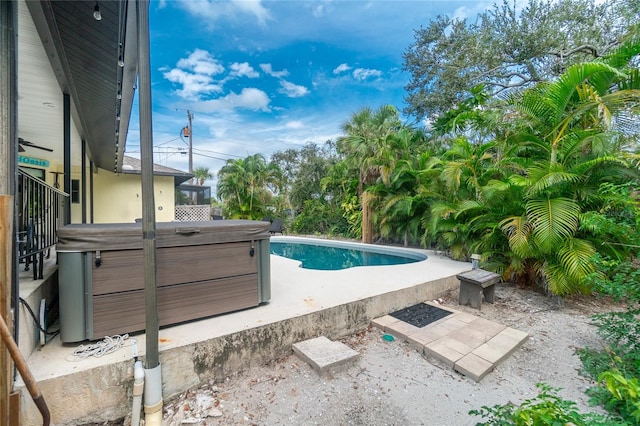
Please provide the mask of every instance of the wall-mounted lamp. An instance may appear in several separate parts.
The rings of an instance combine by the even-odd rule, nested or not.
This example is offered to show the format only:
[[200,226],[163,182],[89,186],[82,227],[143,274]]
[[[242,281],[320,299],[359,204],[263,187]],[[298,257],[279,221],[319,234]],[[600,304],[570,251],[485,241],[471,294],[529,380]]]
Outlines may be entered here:
[[118,59],[118,64],[120,67],[124,67],[125,64],[122,55],[120,55]]
[[93,16],[96,21],[101,21],[102,19],[102,17],[99,5],[97,1],[96,2],[94,8]]

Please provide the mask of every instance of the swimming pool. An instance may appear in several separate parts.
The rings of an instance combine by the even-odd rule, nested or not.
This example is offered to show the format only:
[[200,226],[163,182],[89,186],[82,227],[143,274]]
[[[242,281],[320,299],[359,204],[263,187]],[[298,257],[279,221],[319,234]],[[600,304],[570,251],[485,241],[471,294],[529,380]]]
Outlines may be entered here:
[[417,262],[427,259],[426,254],[408,249],[330,240],[324,240],[294,237],[271,237],[270,250],[272,254],[299,261],[301,268],[319,270],[338,270],[361,266],[397,265]]

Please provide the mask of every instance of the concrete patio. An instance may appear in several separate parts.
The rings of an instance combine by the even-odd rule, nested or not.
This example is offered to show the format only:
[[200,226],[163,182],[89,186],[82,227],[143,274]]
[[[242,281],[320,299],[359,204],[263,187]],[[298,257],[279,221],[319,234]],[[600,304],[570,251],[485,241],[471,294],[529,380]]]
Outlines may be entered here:
[[[471,268],[469,263],[456,262],[429,251],[427,260],[406,265],[350,268],[338,271],[305,270],[298,267],[298,262],[271,255],[272,297],[270,302],[254,308],[161,329],[159,336],[160,359],[162,367],[164,397],[168,398],[208,380],[222,380],[229,375],[289,354],[294,343],[320,336],[336,339],[366,328],[371,320],[420,302],[431,300],[459,285],[456,275]],[[30,355],[28,363],[49,406],[54,424],[101,422],[122,418],[129,413],[133,381],[133,356],[145,357],[145,334],[130,336],[119,350],[98,358],[78,359],[72,355],[78,345],[63,344],[57,337]],[[21,403],[22,425],[41,424],[40,416],[25,390]]]

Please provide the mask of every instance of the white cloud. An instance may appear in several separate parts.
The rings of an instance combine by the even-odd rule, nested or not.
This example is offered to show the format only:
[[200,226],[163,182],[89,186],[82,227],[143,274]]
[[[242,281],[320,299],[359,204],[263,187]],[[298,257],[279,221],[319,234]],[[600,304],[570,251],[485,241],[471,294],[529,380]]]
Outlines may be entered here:
[[282,79],[280,83],[282,88],[278,91],[284,94],[289,97],[293,98],[305,96],[305,95],[309,94],[309,90],[305,87],[283,80]]
[[305,127],[302,121],[296,120],[292,121],[290,121],[285,124],[285,127],[289,129],[300,129]]
[[177,69],[173,69],[163,74],[166,79],[173,83],[181,85],[181,89],[176,90],[176,93],[181,97],[186,98],[190,98],[194,97],[199,98],[201,95],[221,92],[222,88],[218,84],[214,83],[212,78],[208,76],[200,74],[189,73],[183,70]]
[[259,77],[259,73],[252,67],[250,66],[248,62],[238,63],[237,62],[230,65],[231,70],[230,75],[240,77],[256,78]]
[[348,71],[352,69],[353,68],[348,65],[349,64],[343,63],[341,64],[333,70],[333,74],[339,74]]
[[222,86],[214,80],[213,76],[224,72],[225,68],[214,58],[206,51],[199,49],[195,49],[187,58],[183,58],[178,61],[176,68],[166,70],[163,74],[164,78],[173,83],[182,86],[175,92],[181,97],[185,98],[200,97],[207,94],[222,92]]
[[202,20],[210,25],[215,24],[219,19],[225,16],[250,15],[254,16],[260,25],[264,26],[267,20],[272,19],[270,12],[262,4],[261,0],[234,0],[230,1],[204,0],[199,1],[185,0],[179,3],[183,8],[193,15],[204,19]]
[[353,72],[352,74],[355,79],[363,81],[371,77],[380,77],[382,74],[382,72],[374,69],[356,68]]
[[254,15],[258,20],[260,24],[264,25],[268,19],[272,19],[271,18],[269,11],[261,4],[261,0],[233,0],[232,4],[240,10],[246,13]]
[[199,107],[200,108],[207,112],[222,111],[231,111],[237,109],[247,109],[255,111],[268,111],[270,110],[269,106],[270,100],[265,92],[256,88],[243,88],[240,94],[232,92],[223,97],[207,101],[201,103]]
[[271,76],[276,78],[280,78],[285,77],[289,75],[289,72],[285,69],[281,71],[274,71],[271,64],[260,64],[260,68],[267,74]]
[[187,69],[199,74],[213,75],[222,73],[225,69],[216,59],[212,57],[210,53],[204,50],[196,49],[186,58],[180,59],[176,65],[180,68]]

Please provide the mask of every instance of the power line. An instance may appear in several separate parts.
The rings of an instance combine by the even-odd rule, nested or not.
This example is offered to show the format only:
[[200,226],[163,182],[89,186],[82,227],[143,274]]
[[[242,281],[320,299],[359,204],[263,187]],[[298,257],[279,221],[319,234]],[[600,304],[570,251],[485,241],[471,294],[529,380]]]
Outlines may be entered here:
[[[252,127],[257,129],[285,135],[292,135],[300,137],[302,139],[310,139],[309,135],[302,135],[302,133],[297,133],[293,131],[274,130],[266,127],[257,125],[250,123],[234,120],[224,117],[216,116],[213,114],[200,111],[196,111],[188,109],[175,108],[162,106],[156,106],[159,108],[177,111],[189,111],[193,113],[196,113],[207,116],[214,116],[221,121],[225,121],[243,125],[247,127]],[[234,143],[241,144],[241,142],[227,142],[230,143]]]
[[211,153],[228,156],[231,157],[239,158],[243,158],[244,157],[236,155],[224,153],[211,150],[201,149],[193,147],[194,151],[208,152]]

